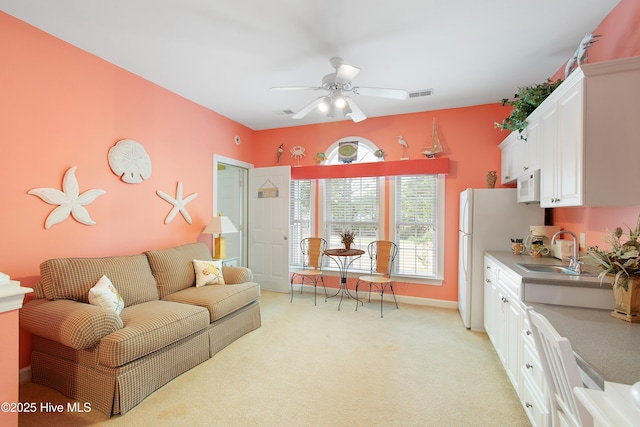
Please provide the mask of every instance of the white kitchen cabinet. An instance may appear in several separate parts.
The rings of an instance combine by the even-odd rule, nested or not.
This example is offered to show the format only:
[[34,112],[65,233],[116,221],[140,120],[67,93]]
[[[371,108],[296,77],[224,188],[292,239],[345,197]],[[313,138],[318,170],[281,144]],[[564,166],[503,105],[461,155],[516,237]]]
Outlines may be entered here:
[[636,103],[640,96],[640,57],[635,57],[584,65],[573,72],[534,112],[540,118],[538,131],[541,153],[541,207],[586,206],[634,206],[640,204],[640,196],[636,182],[637,159],[640,154],[640,146],[637,142],[636,124],[637,120]]
[[540,363],[525,317],[525,306],[521,299],[522,278],[506,267],[489,256],[485,256],[485,328],[500,360],[531,422],[534,427],[545,427],[549,425],[550,421],[548,406],[548,393]]
[[520,150],[522,159],[521,158],[522,171],[525,173],[540,169],[541,165],[540,159],[541,155],[540,124],[540,120],[539,115],[534,113],[529,116],[527,127],[523,133],[524,138],[521,143],[522,149]]
[[509,134],[502,142],[499,146],[501,153],[501,183],[504,185],[513,184],[521,173],[522,167],[522,146],[519,132],[515,131]]
[[518,298],[519,288],[518,280],[513,278],[511,271],[502,267],[485,256],[485,328],[503,365],[512,384],[517,391],[520,387],[520,332],[522,325],[521,321],[523,310]]
[[532,115],[528,120],[528,125],[525,131],[521,134],[515,131],[508,135],[499,146],[501,153],[501,184],[506,185],[515,183],[518,177],[528,172],[535,170],[540,169],[540,150],[539,121],[536,116]]
[[523,320],[523,328],[521,332],[522,347],[523,348],[521,370],[522,386],[520,395],[522,403],[533,425],[538,427],[550,425],[550,413],[547,399],[548,391],[544,374],[531,331],[526,316]]

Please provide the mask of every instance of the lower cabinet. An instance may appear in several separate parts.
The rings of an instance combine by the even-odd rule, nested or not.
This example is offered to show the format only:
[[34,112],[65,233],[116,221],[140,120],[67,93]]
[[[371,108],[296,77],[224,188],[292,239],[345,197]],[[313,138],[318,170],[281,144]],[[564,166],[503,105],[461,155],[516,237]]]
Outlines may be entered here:
[[525,306],[519,297],[522,278],[490,257],[485,256],[485,274],[484,303],[485,329],[508,376],[521,401],[530,421],[534,427],[544,427],[549,426],[551,420],[548,407],[548,394],[545,381],[533,339],[525,315]]

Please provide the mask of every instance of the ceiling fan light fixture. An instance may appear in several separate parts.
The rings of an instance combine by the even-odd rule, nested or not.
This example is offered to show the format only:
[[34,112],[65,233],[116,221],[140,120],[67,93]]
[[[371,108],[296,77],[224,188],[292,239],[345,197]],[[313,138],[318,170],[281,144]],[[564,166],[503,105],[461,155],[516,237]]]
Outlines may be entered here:
[[329,97],[323,97],[323,98],[320,103],[319,102],[318,109],[322,112],[328,112],[331,104],[331,99],[330,101]]
[[344,109],[345,105],[346,107],[346,102],[344,98],[340,95],[339,95],[334,98],[334,103],[336,108],[340,109]]

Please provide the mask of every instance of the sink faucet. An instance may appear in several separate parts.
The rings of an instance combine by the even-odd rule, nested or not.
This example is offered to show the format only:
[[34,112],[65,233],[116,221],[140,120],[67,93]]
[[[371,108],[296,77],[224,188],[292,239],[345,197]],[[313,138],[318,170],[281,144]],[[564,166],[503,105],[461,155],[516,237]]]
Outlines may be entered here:
[[560,230],[553,235],[550,243],[554,246],[557,236],[564,234],[568,234],[572,237],[573,241],[573,257],[569,257],[569,264],[568,269],[569,269],[579,274],[582,274],[582,268],[583,262],[579,261],[579,249],[577,236],[572,232],[568,230]]

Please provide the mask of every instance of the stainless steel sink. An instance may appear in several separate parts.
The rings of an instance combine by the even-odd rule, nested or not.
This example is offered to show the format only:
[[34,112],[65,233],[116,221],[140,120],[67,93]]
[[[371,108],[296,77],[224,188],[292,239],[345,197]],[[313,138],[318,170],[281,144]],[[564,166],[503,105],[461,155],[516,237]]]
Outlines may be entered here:
[[568,275],[593,275],[585,272],[583,273],[578,273],[565,267],[559,265],[547,264],[535,264],[515,263],[518,267],[528,272],[533,273],[561,274]]

